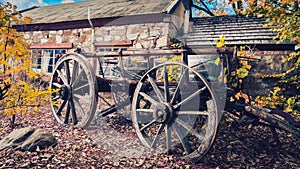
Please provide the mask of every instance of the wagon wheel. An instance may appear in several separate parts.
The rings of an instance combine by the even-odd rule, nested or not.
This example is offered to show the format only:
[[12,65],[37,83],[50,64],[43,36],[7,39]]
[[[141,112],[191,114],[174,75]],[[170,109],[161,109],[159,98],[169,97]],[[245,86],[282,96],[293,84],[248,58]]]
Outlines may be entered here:
[[138,136],[142,143],[148,147],[158,149],[182,156],[190,160],[199,160],[208,150],[212,144],[217,131],[218,113],[217,101],[214,93],[204,77],[191,68],[181,63],[165,63],[155,67],[150,70],[142,77],[137,86],[133,96],[132,109],[132,120]]
[[59,123],[64,124],[72,124],[77,127],[86,127],[92,119],[96,110],[97,104],[97,85],[94,71],[93,71],[92,67],[85,57],[79,54],[67,54],[58,61],[55,67],[50,83],[50,87],[54,92],[51,98],[51,105],[53,114],[55,118]]

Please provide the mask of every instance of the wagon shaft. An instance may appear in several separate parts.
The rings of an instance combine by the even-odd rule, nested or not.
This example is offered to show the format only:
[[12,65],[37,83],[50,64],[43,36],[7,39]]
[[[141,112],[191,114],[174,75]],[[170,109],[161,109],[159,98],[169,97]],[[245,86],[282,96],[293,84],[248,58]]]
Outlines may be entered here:
[[297,122],[291,117],[287,114],[283,112],[281,112],[285,114],[277,113],[273,113],[272,109],[268,108],[261,108],[250,105],[245,103],[227,102],[225,108],[225,110],[230,112],[235,111],[241,112],[248,113],[270,124],[271,127],[274,127],[291,133],[299,137],[300,137],[300,129],[299,122]]

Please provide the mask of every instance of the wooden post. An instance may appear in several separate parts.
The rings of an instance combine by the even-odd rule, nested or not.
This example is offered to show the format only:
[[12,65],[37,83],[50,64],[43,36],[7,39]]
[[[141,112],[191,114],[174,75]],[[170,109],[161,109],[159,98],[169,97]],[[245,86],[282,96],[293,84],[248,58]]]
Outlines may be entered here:
[[188,34],[189,32],[189,25],[190,15],[190,11],[189,10],[185,10],[184,13],[184,27],[183,32],[184,34]]

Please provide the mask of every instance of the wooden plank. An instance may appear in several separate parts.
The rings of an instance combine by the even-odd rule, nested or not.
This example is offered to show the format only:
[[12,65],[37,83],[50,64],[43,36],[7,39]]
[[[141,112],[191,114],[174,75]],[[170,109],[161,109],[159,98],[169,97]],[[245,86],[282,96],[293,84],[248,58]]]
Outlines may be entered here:
[[73,47],[73,43],[58,43],[56,44],[32,44],[30,45],[30,49],[72,49]]
[[181,54],[187,50],[181,49],[154,49],[152,50],[144,50],[122,51],[122,53],[118,52],[98,52],[94,55],[90,53],[84,53],[83,55],[87,57],[114,57],[122,55],[123,56],[137,56],[154,55],[177,55]]

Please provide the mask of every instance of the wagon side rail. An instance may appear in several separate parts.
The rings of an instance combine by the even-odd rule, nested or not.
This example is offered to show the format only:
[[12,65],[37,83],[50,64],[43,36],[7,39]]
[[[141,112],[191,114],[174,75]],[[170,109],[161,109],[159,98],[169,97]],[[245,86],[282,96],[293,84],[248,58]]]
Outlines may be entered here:
[[185,49],[153,49],[151,50],[134,50],[122,51],[124,50],[106,52],[96,52],[95,54],[89,53],[84,53],[83,55],[88,58],[99,57],[107,57],[124,56],[139,56],[144,55],[142,56],[153,55],[177,55],[175,54],[179,55],[188,51]]

